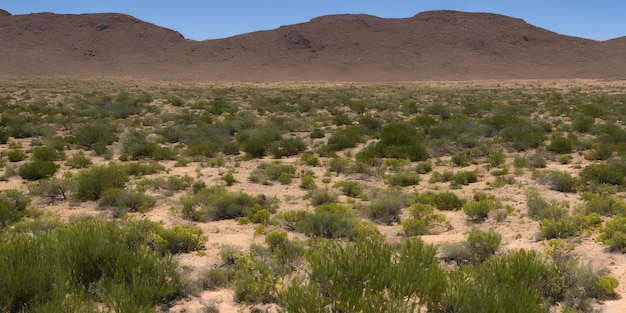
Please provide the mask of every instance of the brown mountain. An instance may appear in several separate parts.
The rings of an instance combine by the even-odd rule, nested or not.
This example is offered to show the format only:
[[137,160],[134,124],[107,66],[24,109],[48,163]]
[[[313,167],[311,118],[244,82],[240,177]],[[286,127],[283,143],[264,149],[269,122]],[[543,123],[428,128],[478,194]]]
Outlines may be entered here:
[[14,15],[0,10],[0,76],[27,75],[131,76],[215,80],[316,80],[383,81],[446,79],[573,78],[626,78],[626,37],[601,42],[557,34],[528,24],[522,20],[494,14],[447,11],[424,12],[410,18],[385,19],[367,15],[339,15],[319,17],[308,22],[216,40],[198,41],[185,40],[179,33],[120,14],[61,15],[49,13]]

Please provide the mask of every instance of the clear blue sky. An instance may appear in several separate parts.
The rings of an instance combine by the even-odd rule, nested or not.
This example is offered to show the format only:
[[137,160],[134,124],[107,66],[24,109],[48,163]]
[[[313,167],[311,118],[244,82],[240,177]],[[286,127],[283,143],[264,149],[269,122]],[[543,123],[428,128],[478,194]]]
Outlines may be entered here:
[[626,35],[626,0],[527,0],[523,1],[511,0],[308,0],[162,0],[0,0],[0,8],[8,11],[13,14],[24,14],[41,12],[66,13],[70,14],[112,12],[129,14],[139,19],[178,31],[189,39],[199,40],[221,38],[254,31],[272,29],[280,26],[304,22],[321,15],[349,13],[362,13],[389,18],[410,17],[422,11],[446,9],[473,12],[486,12],[502,14],[523,19],[529,23],[558,33],[597,40],[606,40]]

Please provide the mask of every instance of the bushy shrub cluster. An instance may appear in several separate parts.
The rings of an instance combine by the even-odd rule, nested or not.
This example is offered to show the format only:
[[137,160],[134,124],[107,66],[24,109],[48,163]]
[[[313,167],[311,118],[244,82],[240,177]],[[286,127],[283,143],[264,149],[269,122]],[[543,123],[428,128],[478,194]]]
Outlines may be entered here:
[[434,205],[438,210],[447,211],[454,211],[459,210],[464,206],[465,201],[452,192],[443,192],[437,193],[430,191],[426,191],[426,192],[419,194],[417,198],[418,203]]
[[409,207],[410,218],[402,220],[402,226],[404,233],[408,236],[417,236],[429,234],[435,226],[441,225],[445,222],[445,218],[443,215],[434,213],[434,205],[417,203]]
[[181,198],[183,217],[190,220],[203,222],[213,220],[232,219],[247,216],[255,206],[269,207],[270,201],[266,200],[263,195],[255,197],[243,192],[236,193],[227,191],[224,186],[213,186],[211,187],[202,189],[191,196]]
[[175,263],[169,255],[163,256],[148,247],[147,242],[137,238],[145,238],[145,234],[134,224],[121,225],[115,222],[108,222],[98,219],[90,219],[85,221],[34,235],[26,234],[18,234],[0,244],[0,258],[9,261],[0,263],[0,291],[3,295],[0,299],[0,306],[9,312],[34,311],[58,312],[65,311],[95,311],[103,309],[119,312],[152,312],[158,304],[166,303],[182,294],[182,282]]
[[281,181],[281,183],[289,183],[291,178],[296,172],[296,167],[292,165],[283,164],[277,161],[276,162],[266,163],[262,163],[250,174],[249,179],[251,182],[260,183],[268,183],[271,181]]

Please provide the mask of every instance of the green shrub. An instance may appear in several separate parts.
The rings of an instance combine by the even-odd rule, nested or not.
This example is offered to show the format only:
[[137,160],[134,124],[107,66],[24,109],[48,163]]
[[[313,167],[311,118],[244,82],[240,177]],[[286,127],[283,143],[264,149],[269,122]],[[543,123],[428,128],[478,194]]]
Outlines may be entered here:
[[475,171],[460,171],[456,173],[455,173],[452,178],[451,180],[453,185],[467,185],[471,183],[477,182],[477,172]]
[[580,206],[580,210],[585,214],[590,214],[594,213],[598,214],[602,216],[611,217],[615,215],[626,216],[626,202],[616,197],[609,195],[598,195],[590,193],[584,193],[582,198],[586,201]]
[[345,173],[347,172],[351,163],[352,162],[348,159],[342,158],[334,158],[330,160],[329,165],[329,170],[330,172],[334,172],[338,174]]
[[287,177],[291,178],[296,172],[296,167],[292,165],[282,164],[277,161],[270,163],[261,163],[250,175],[249,180],[253,182],[275,181],[279,181],[282,175],[284,181]]
[[547,210],[550,206],[550,203],[547,202],[535,188],[529,188],[526,192],[527,203],[528,211],[528,217],[535,219],[541,216],[543,211]]
[[576,192],[577,187],[580,185],[580,181],[567,172],[551,171],[546,171],[542,172],[539,172],[537,176],[537,180],[542,184],[550,185],[550,188],[555,191],[573,193],[571,192]]
[[164,166],[157,162],[152,161],[150,162],[133,162],[123,165],[123,169],[128,175],[135,176],[140,176],[154,174],[158,173],[166,169]]
[[345,128],[340,130],[333,133],[329,138],[327,144],[332,151],[342,150],[348,148],[352,148],[356,146],[356,144],[360,142],[362,138],[362,128],[359,126],[348,126]]
[[461,167],[465,167],[470,165],[471,159],[470,151],[461,151],[463,152],[459,152],[452,156],[451,161],[455,166]]
[[340,181],[342,182],[338,182],[333,185],[334,188],[339,188],[343,194],[349,197],[354,197],[352,198],[360,197],[363,191],[362,185],[357,182],[351,181]]
[[387,177],[387,183],[391,186],[405,186],[418,185],[420,181],[420,177],[419,174],[415,173],[398,172]]
[[18,221],[27,214],[26,207],[31,201],[31,199],[20,192],[13,189],[8,189],[10,190],[5,190],[3,194],[0,194],[0,222],[1,230],[12,224]]
[[227,191],[224,186],[214,186],[200,190],[190,197],[185,197],[181,198],[182,207],[182,214],[184,218],[202,222],[213,220],[233,219],[234,218],[246,216],[255,205],[265,206],[268,204],[263,196],[255,197],[242,192],[236,193]]
[[310,134],[310,138],[315,139],[320,138],[324,138],[325,136],[324,131],[322,129],[316,128],[317,129],[313,129],[313,130]]
[[41,180],[36,183],[29,184],[28,188],[31,195],[44,197],[50,200],[60,199],[65,200],[71,197],[74,187],[72,183],[71,179],[65,178],[60,179],[55,179]]
[[600,235],[598,238],[598,240],[609,247],[613,251],[617,251],[622,253],[626,252],[626,217],[620,216],[614,216],[612,219],[606,222],[605,226],[600,229]]
[[300,137],[295,137],[291,138],[286,138],[279,141],[273,143],[271,147],[271,151],[275,158],[280,158],[284,156],[292,156],[297,154],[307,149],[307,147]]
[[73,133],[77,143],[87,148],[96,152],[96,154],[101,155],[107,151],[107,146],[118,140],[117,134],[117,127],[112,124],[96,122],[97,123],[91,123],[85,124],[77,128]]
[[310,269],[310,280],[295,279],[279,294],[279,302],[284,309],[295,312],[322,312],[326,309],[333,311],[368,312],[387,312],[414,311],[418,308],[433,308],[437,307],[445,289],[445,274],[438,265],[435,257],[436,249],[417,238],[410,238],[395,247],[382,241],[368,240],[345,244],[337,241],[320,241],[307,257]]
[[145,157],[152,157],[155,153],[159,147],[157,143],[148,139],[148,133],[141,131],[133,131],[125,137],[122,141],[122,151],[133,159],[137,159]]
[[600,184],[623,185],[624,183],[624,177],[626,174],[626,165],[618,163],[610,163],[608,164],[591,164],[585,167],[582,171],[580,175],[581,179],[584,183],[595,182]]
[[6,154],[10,162],[18,162],[23,160],[27,158],[27,156],[25,152],[21,150],[10,150],[6,152]]
[[121,214],[127,211],[134,212],[140,212],[145,213],[156,204],[156,199],[153,197],[140,192],[125,190],[127,189],[115,188],[109,188],[102,193],[100,204],[99,204],[101,208],[111,208],[119,210]]
[[420,162],[417,164],[415,169],[418,174],[424,174],[428,173],[432,171],[432,163],[429,161],[422,161],[424,162]]
[[389,190],[378,195],[371,202],[367,210],[369,218],[377,222],[390,225],[391,223],[400,222],[399,216],[401,212],[401,209],[405,207],[407,203],[405,195],[400,190]]
[[435,206],[438,210],[447,211],[453,211],[458,210],[462,208],[465,201],[452,192],[447,192],[435,193],[431,191],[428,191],[421,194],[417,198],[417,202],[424,204],[430,204]]
[[431,230],[434,226],[439,225],[445,221],[445,216],[438,214],[434,214],[434,206],[430,205],[420,204],[419,203],[411,206],[409,210],[411,217],[402,221],[402,226],[404,233],[408,236],[417,236],[429,234]]
[[224,181],[225,181],[227,186],[231,186],[238,181],[234,178],[233,173],[232,171],[229,171],[220,178]]
[[326,189],[319,189],[317,190],[312,190],[312,192],[310,192],[310,197],[311,203],[315,206],[329,204],[333,203],[337,201],[337,196],[328,190]]
[[307,190],[313,190],[317,189],[317,185],[316,185],[314,176],[312,175],[303,175],[301,178],[300,188]]
[[484,199],[477,201],[472,201],[468,202],[463,205],[463,210],[465,214],[469,216],[473,220],[482,220],[487,217],[489,212],[496,209],[496,205],[495,201],[488,199]]
[[95,311],[103,309],[119,312],[145,312],[154,310],[156,306],[170,302],[182,293],[182,282],[175,263],[170,256],[163,257],[149,248],[142,234],[134,224],[121,225],[115,222],[106,222],[100,219],[89,219],[82,222],[35,235],[24,235],[16,236],[0,245],[0,258],[13,261],[0,264],[0,291],[3,295],[0,305],[9,312],[18,312],[26,309],[30,311]]
[[98,200],[106,190],[114,188],[124,188],[125,185],[129,178],[126,170],[118,165],[113,164],[105,166],[96,166],[89,169],[83,170],[76,175],[76,190],[75,197],[80,200]]
[[562,154],[571,153],[573,148],[573,143],[571,139],[558,135],[553,135],[550,143],[547,147],[547,150],[560,154]]
[[502,236],[498,233],[496,231],[492,230],[485,232],[479,230],[473,227],[468,236],[467,240],[467,244],[469,249],[473,254],[473,258],[472,263],[481,263],[485,261],[488,257],[494,254],[499,248],[501,241]]
[[82,151],[75,154],[66,161],[66,165],[70,167],[71,168],[77,169],[84,168],[91,166],[93,163],[89,158],[85,156],[83,152]]
[[313,154],[311,153],[303,153],[301,157],[301,161],[305,163],[306,165],[311,166],[319,166],[320,164],[319,158]]
[[51,177],[55,174],[59,167],[56,163],[49,161],[34,160],[34,161],[23,164],[19,169],[19,175],[23,178],[29,180],[37,180]]

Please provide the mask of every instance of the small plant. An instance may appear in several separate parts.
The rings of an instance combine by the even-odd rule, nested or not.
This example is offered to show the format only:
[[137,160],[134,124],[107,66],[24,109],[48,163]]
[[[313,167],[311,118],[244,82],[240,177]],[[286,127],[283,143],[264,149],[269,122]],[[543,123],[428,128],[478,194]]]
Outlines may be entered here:
[[238,181],[234,178],[233,173],[232,171],[229,171],[220,178],[224,181],[225,181],[227,186],[231,186]]
[[409,210],[411,217],[402,221],[403,232],[408,236],[417,236],[429,234],[434,226],[441,225],[445,220],[445,216],[438,214],[434,214],[434,206],[430,205],[420,204],[419,203],[411,206]]
[[70,167],[70,168],[79,169],[88,167],[92,165],[93,163],[89,158],[85,156],[83,152],[82,151],[75,154],[66,161],[66,165]]
[[27,156],[25,152],[21,150],[10,150],[6,152],[6,154],[10,162],[18,162],[23,160],[27,158]]
[[391,186],[405,186],[418,185],[420,181],[420,177],[419,174],[415,173],[398,172],[387,177],[387,183]]
[[19,174],[22,178],[30,180],[38,180],[51,177],[55,174],[59,167],[60,166],[51,161],[34,160],[34,161],[27,163],[23,164],[19,169]]
[[333,185],[334,188],[339,188],[343,194],[349,197],[354,197],[352,198],[360,197],[363,191],[362,185],[357,182],[351,181],[340,181],[342,182],[338,182]]
[[469,216],[471,220],[478,221],[485,219],[488,215],[488,213],[496,209],[496,204],[494,200],[488,199],[480,199],[482,200],[468,202],[463,205],[463,209],[464,213]]

